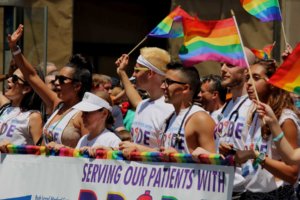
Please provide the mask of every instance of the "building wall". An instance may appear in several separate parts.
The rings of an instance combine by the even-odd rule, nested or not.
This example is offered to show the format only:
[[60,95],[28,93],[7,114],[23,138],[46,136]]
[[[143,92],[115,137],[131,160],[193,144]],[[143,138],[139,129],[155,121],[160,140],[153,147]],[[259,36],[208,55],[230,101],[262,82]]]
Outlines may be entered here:
[[[43,59],[44,33],[43,29],[44,23],[43,13],[43,9],[46,5],[48,9],[48,49],[47,47],[48,55],[48,60],[55,63],[60,66],[65,64],[68,60],[72,52],[73,44],[73,0],[11,0],[7,1],[0,1],[0,8],[3,9],[7,6],[15,6],[21,8],[25,8],[24,11],[24,53],[30,60],[34,65],[39,64]],[[3,16],[0,15],[0,21],[4,22],[3,21]]]
[[[118,56],[129,51],[153,28],[176,6],[180,5],[192,15],[196,15],[202,19],[219,19],[230,17],[230,9],[234,9],[243,39],[246,46],[254,48],[262,48],[264,45],[272,43],[274,40],[278,40],[274,56],[278,57],[285,47],[281,34],[280,23],[262,23],[244,11],[240,4],[240,0],[212,0],[208,1],[204,0],[156,0],[148,1],[132,0],[128,1],[124,0],[62,0],[12,0],[8,1],[0,1],[0,6],[4,6],[8,4],[13,5],[31,7],[48,7],[48,60],[53,62],[60,66],[64,65],[72,53],[82,53],[89,56],[93,62],[96,72],[103,73],[116,76],[114,62]],[[300,1],[296,0],[284,0],[282,3],[283,22],[289,44],[295,45],[299,40],[300,30],[297,21],[299,19]],[[41,35],[40,28],[43,22],[35,16],[31,15],[38,22],[31,27],[30,22],[25,20],[25,30],[28,37],[24,43],[26,53],[30,56],[34,64],[39,63],[36,53],[30,53],[33,48],[39,48],[43,42],[37,40],[36,35]],[[150,38],[141,46],[159,46],[168,49],[171,53],[174,60],[178,59],[177,52],[183,40],[167,40],[154,38]],[[201,75],[212,73],[219,73],[219,69],[218,64],[205,62],[204,64],[197,65]],[[139,52],[136,50],[131,56],[131,65],[133,65],[135,59]],[[30,32],[30,29],[35,30],[35,36]],[[0,7],[0,18],[3,10]]]

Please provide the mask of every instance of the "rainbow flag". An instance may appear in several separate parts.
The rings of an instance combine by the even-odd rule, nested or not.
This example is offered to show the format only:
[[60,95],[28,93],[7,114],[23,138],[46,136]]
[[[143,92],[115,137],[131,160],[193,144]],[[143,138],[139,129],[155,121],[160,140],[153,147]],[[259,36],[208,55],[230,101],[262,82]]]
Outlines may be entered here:
[[259,20],[263,22],[267,22],[275,20],[282,20],[281,15],[280,9],[279,5],[278,0],[241,0],[242,5],[245,10],[252,15],[259,19]]
[[266,60],[271,59],[271,56],[272,50],[274,46],[274,44],[272,44],[265,46],[262,50],[258,49],[256,49],[252,48],[251,50],[258,59]]
[[300,95],[300,43],[298,43],[298,44],[291,54],[290,54],[280,67],[279,67],[274,75],[270,78],[268,82],[279,88],[286,90],[290,92],[293,92]]
[[184,38],[184,43],[180,50],[179,55],[180,59],[184,65],[189,66],[199,63],[199,62],[211,60],[214,61],[222,62],[236,66],[246,67],[247,65],[245,60],[243,51],[236,26],[233,18],[223,19],[225,20],[205,21],[200,20],[197,18],[183,18],[183,24],[185,37]]
[[182,23],[182,18],[187,18],[191,17],[191,16],[178,6],[177,8],[176,8],[165,18],[148,34],[148,36],[164,38],[175,38],[182,37],[184,36],[183,32]]

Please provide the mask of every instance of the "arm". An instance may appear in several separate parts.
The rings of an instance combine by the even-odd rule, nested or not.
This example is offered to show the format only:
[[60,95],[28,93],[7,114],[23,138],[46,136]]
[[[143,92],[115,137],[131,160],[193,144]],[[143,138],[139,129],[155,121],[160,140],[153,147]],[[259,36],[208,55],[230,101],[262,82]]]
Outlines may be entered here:
[[31,135],[33,139],[35,146],[40,139],[42,135],[42,133],[43,123],[41,114],[37,112],[34,112],[30,114],[29,119],[29,130]]
[[[56,93],[49,89],[44,82],[40,78],[36,72],[34,68],[20,52],[19,54],[15,55],[14,54],[14,59],[17,66],[19,67],[23,74],[25,78],[38,95],[39,95],[47,107],[51,107],[53,112],[54,108],[62,101],[57,97]],[[23,25],[19,25],[18,29],[11,35],[8,36],[8,40],[9,44],[11,50],[14,51],[16,50],[16,44],[22,35],[23,33]]]
[[[300,160],[300,148],[294,149],[292,145],[288,142],[287,138],[285,136],[277,142],[275,142],[275,144],[277,149],[281,155],[282,159],[289,164],[298,164]],[[272,133],[274,138],[278,136],[282,131],[282,130],[274,113],[272,109],[268,105],[261,103],[257,103],[256,101],[257,105],[257,112],[259,113],[260,117],[264,119],[268,125]]]
[[129,59],[128,55],[124,54],[114,63],[117,65],[117,72],[124,86],[125,91],[128,98],[134,109],[135,108],[136,108],[138,104],[142,101],[142,99],[139,94],[130,81],[125,71],[126,68],[128,64]]
[[205,112],[197,112],[190,117],[186,123],[185,128],[185,135],[190,153],[192,153],[197,147],[201,147],[206,150],[212,153],[215,153],[216,148],[215,150],[214,131],[215,123],[213,119]]
[[288,56],[292,53],[293,49],[291,46],[291,45],[288,44],[287,43],[286,48],[282,54],[282,59],[285,60],[289,57]]
[[[279,178],[291,184],[293,184],[297,181],[298,175],[298,167],[296,166],[292,166],[288,165],[281,161],[275,160],[268,157],[266,157],[264,161],[261,164],[263,168],[264,168],[274,175],[274,176]],[[245,163],[247,160],[251,159],[255,159],[258,157],[259,153],[258,151],[250,150],[238,150],[235,155],[235,162],[239,164]]]
[[117,102],[120,102],[121,99],[124,98],[125,94],[126,96],[125,90],[123,90],[116,96],[112,97],[113,104],[116,105]]

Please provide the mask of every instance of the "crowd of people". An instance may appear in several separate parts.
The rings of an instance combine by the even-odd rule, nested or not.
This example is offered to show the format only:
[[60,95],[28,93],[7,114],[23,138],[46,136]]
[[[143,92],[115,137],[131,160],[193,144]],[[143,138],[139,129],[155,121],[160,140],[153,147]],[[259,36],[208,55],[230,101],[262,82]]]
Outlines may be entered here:
[[[129,56],[124,54],[115,61],[119,81],[103,74],[95,74],[89,61],[79,54],[73,55],[67,64],[58,70],[53,63],[47,63],[47,73],[44,79],[39,66],[35,67],[25,58],[17,44],[24,32],[21,24],[14,33],[8,36],[8,41],[13,57],[14,64],[7,80],[7,87],[0,96],[0,152],[7,152],[7,144],[24,145],[45,145],[48,149],[77,148],[93,157],[97,149],[120,150],[127,157],[134,151],[152,151],[167,154],[178,152],[192,154],[195,160],[202,154],[221,154],[221,156],[234,155],[236,163],[232,199],[297,199],[295,186],[297,185],[300,159],[300,114],[294,99],[295,95],[269,84],[267,80],[275,73],[278,66],[275,60],[258,60],[249,49],[245,48],[247,59],[251,67],[233,66],[227,63],[220,63],[220,76],[216,75],[205,76],[201,80],[196,67],[186,67],[179,63],[172,63],[168,51],[155,47],[145,47],[141,49],[131,77],[127,75]],[[283,53],[285,60],[292,50]]]

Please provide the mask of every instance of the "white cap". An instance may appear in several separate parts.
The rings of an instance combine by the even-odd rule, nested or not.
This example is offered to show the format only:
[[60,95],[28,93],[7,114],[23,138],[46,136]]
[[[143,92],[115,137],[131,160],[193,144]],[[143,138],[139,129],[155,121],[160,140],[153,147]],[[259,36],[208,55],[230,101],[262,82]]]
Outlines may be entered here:
[[88,112],[90,112],[98,110],[102,108],[105,108],[109,110],[110,112],[112,109],[112,107],[110,106],[108,102],[94,94],[89,92],[85,92],[84,96],[81,102],[78,103],[72,107],[81,111]]

